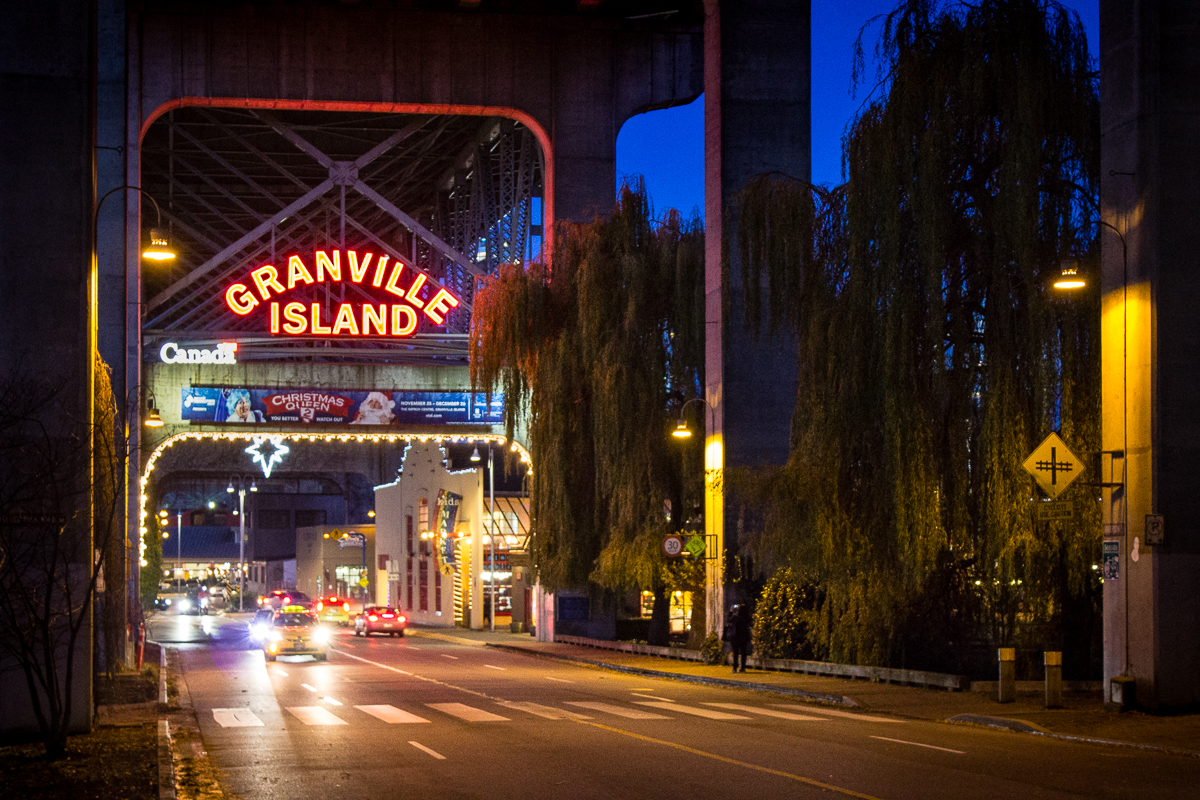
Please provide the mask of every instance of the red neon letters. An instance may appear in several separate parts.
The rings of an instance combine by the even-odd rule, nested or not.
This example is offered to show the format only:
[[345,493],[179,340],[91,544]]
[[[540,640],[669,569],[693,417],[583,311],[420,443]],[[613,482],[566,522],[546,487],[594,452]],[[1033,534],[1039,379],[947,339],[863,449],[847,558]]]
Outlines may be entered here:
[[[317,250],[312,269],[297,255],[289,256],[285,271],[269,264],[250,270],[248,281],[230,284],[225,293],[226,304],[235,314],[246,316],[263,303],[267,304],[271,334],[304,335],[405,337],[416,332],[419,310],[435,324],[443,324],[446,313],[459,305],[460,300],[443,287],[426,287],[428,276],[389,256],[346,250],[344,264],[341,250]],[[276,298],[302,285],[343,282],[344,277],[349,283],[366,284],[395,296],[401,303],[342,303],[327,309],[317,302],[282,302]]]

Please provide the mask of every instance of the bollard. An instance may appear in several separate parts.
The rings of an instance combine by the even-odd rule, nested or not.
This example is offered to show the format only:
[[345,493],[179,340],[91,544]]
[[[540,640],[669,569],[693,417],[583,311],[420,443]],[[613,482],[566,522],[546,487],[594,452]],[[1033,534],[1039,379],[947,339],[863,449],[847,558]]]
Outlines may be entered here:
[[1015,681],[1015,648],[998,648],[999,670],[999,683],[998,702],[1003,703],[1010,703],[1016,700]]
[[1045,707],[1050,709],[1063,707],[1062,694],[1062,651],[1044,651],[1045,685]]

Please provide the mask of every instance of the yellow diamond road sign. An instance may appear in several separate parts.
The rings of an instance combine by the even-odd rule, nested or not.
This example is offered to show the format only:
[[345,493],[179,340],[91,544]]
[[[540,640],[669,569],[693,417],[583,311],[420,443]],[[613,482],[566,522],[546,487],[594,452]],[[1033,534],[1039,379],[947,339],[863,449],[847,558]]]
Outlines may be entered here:
[[1052,499],[1057,498],[1082,472],[1083,464],[1069,449],[1056,433],[1052,433],[1042,442],[1024,462],[1023,466],[1034,478],[1045,493]]

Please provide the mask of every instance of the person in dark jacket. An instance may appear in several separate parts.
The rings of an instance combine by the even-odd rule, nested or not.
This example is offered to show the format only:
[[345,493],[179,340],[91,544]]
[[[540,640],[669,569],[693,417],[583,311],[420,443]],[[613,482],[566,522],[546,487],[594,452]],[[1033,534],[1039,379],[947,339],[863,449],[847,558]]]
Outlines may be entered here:
[[729,617],[726,627],[726,639],[730,644],[733,656],[733,673],[744,672],[751,639],[751,625],[748,606],[742,605],[735,605],[730,609]]

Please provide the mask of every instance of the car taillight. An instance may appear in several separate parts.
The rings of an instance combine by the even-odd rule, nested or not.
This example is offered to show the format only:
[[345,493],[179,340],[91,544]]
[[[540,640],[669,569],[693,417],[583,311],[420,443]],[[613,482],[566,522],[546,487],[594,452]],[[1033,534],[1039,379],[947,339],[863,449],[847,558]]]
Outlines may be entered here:
[[348,611],[349,607],[349,603],[347,602],[343,604],[343,607],[345,611]]
[[406,618],[403,616],[398,616],[398,621],[402,623],[406,622]]
[[319,601],[317,603],[317,610],[319,611],[323,609],[323,602]]
[[394,618],[395,615],[391,613],[385,613],[381,616],[386,619],[390,619]]
[[369,615],[368,614],[368,619],[373,622],[378,620],[377,616],[373,614]]
[[287,596],[286,595],[283,599],[283,603],[286,604],[290,604],[291,602],[291,598]]

